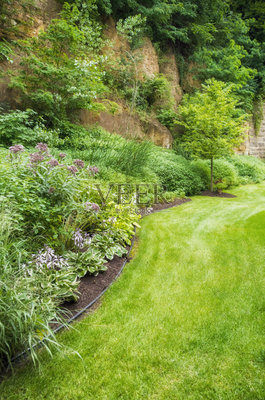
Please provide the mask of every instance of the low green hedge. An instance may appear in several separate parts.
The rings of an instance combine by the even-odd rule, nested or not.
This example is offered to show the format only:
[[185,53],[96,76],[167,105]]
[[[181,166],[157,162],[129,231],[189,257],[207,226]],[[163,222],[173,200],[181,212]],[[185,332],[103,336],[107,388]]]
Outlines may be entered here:
[[155,155],[152,160],[152,168],[159,178],[161,183],[165,190],[172,192],[185,193],[185,195],[194,195],[200,193],[205,187],[200,175],[195,172],[192,167],[191,163],[184,158],[180,156],[176,156],[173,152],[162,152]]
[[229,158],[229,162],[236,168],[239,178],[240,184],[251,183],[259,183],[265,179],[265,163],[261,160],[257,158],[250,156],[242,156],[234,155]]

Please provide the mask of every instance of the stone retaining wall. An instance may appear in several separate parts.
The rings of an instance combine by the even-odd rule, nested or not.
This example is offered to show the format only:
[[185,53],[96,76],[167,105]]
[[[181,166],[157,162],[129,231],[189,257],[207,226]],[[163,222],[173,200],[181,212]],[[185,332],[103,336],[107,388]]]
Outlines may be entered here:
[[[264,118],[261,124],[260,131],[258,135],[256,135],[253,123],[250,124],[250,126],[248,134],[248,138],[245,143],[241,147],[238,152],[241,154],[249,155],[261,158],[265,158],[265,118]],[[265,114],[265,103],[264,105],[264,116]]]

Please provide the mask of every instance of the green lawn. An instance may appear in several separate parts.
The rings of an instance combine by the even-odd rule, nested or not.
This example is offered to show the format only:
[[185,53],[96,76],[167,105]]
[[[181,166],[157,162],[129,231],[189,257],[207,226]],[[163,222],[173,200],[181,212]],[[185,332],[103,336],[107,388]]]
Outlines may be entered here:
[[[75,329],[62,333],[58,339],[69,349],[64,355],[56,354],[53,359],[44,354],[40,373],[30,365],[15,371],[15,375],[2,383],[0,390],[0,399],[65,400],[85,400],[192,399],[196,400],[203,399],[265,399],[265,204],[265,184],[242,187],[233,191],[238,197],[234,199],[195,197],[192,202],[144,218],[139,236],[139,245],[134,259],[126,268],[121,277],[106,294],[99,309],[75,325]],[[73,353],[75,349],[83,359]]]

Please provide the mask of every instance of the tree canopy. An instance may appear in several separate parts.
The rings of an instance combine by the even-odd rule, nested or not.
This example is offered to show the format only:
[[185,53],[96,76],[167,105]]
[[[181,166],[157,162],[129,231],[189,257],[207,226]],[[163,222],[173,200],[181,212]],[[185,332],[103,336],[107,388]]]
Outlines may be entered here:
[[194,73],[203,81],[212,78],[238,84],[238,93],[244,102],[244,106],[247,111],[251,111],[256,100],[265,97],[265,44],[264,40],[265,26],[264,22],[265,10],[264,1],[227,0],[104,0],[95,0],[101,13],[112,14],[116,20],[134,15],[142,15],[146,20],[146,32],[154,41],[159,42],[162,47],[167,46],[169,42],[174,46],[178,57],[184,57],[186,61],[194,61],[197,69]]

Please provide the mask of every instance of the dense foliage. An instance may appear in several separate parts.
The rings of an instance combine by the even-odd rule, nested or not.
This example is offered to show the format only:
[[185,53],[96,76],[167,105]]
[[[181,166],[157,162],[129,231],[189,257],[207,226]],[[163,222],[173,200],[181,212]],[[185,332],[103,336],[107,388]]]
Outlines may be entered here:
[[170,42],[175,46],[177,57],[184,57],[188,64],[193,60],[193,73],[203,80],[213,78],[237,84],[240,97],[244,102],[245,109],[252,110],[254,99],[263,98],[265,93],[265,72],[264,61],[265,53],[263,16],[264,12],[263,2],[256,2],[251,3],[239,0],[227,1],[215,0],[211,1],[199,0],[186,0],[181,2],[177,0],[151,0],[147,2],[137,0],[131,1],[125,0],[98,0],[98,5],[103,13],[113,14],[116,19],[140,15],[146,19],[146,26],[145,31],[154,41],[159,42],[163,49]]
[[85,53],[86,38],[86,34],[75,25],[70,24],[69,21],[62,19],[53,21],[45,32],[40,33],[39,37],[23,42],[23,49],[27,51],[27,55],[22,58],[21,65],[22,68],[13,74],[11,82],[11,87],[16,88],[20,93],[24,105],[32,108],[40,115],[44,117],[47,124],[55,126],[68,119],[70,114],[73,118],[75,110],[83,108],[92,109],[98,106],[95,102],[96,98],[106,90],[102,81],[103,74],[101,65],[103,57]]

